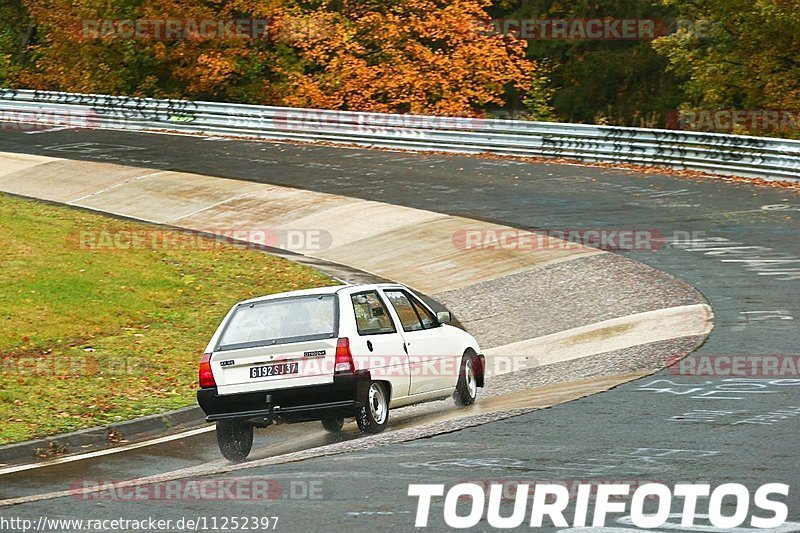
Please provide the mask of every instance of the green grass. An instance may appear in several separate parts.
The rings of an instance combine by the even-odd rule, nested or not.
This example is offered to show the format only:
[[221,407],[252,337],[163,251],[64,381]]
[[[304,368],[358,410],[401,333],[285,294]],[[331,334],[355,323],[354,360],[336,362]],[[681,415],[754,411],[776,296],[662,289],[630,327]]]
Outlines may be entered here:
[[[239,300],[264,294],[334,284],[333,280],[311,269],[254,250],[208,241],[202,246],[188,247],[193,241],[183,240],[184,246],[144,246],[126,249],[112,246],[91,250],[79,245],[81,236],[120,235],[157,229],[149,225],[125,221],[83,211],[0,195],[0,444],[9,443],[123,420],[193,404],[196,385],[198,360],[211,335],[229,308]],[[169,232],[171,238],[180,238],[178,232]]]

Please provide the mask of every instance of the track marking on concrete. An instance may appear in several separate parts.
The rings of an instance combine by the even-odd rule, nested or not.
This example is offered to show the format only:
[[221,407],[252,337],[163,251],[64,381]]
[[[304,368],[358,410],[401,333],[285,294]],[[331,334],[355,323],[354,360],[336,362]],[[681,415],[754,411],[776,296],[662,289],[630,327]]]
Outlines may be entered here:
[[155,176],[165,173],[169,171],[159,171],[155,172],[144,174],[140,176],[113,184],[109,186],[98,190],[78,198],[71,199],[68,203],[68,205],[72,205],[74,203],[88,198],[111,190],[118,187],[126,184],[130,182]]
[[[75,126],[63,126],[61,127],[55,127],[47,129],[35,131],[23,132],[26,134],[32,135],[33,134],[38,134],[65,130],[74,129],[77,127]],[[36,123],[31,123],[34,124]]]
[[499,375],[556,362],[566,361],[665,340],[709,333],[713,327],[711,321],[713,313],[709,305],[703,304],[694,304],[650,311],[612,319],[543,336],[520,341],[484,350],[488,375]]
[[67,456],[51,460],[46,462],[18,465],[0,469],[0,476],[25,471],[99,457],[123,452],[190,437],[201,434],[210,432],[216,430],[214,425],[194,429],[180,433],[166,436],[122,446],[80,454]]
[[226,198],[207,206],[202,207],[192,212],[184,214],[178,217],[171,220],[170,222],[173,223],[180,220],[197,214],[207,210],[224,204],[239,199],[246,197],[247,193],[236,195],[229,198]]

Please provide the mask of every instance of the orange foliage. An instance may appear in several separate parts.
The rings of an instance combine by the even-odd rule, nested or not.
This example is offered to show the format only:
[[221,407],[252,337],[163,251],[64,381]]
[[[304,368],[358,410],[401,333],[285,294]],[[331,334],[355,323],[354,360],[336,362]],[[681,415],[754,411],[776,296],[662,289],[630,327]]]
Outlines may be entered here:
[[[384,2],[353,1],[247,0],[23,0],[38,31],[33,51],[34,67],[21,75],[14,85],[34,88],[165,97],[209,98],[256,103],[383,112],[405,112],[450,115],[480,115],[486,105],[502,106],[510,88],[525,91],[536,65],[525,58],[525,43],[511,36],[491,35],[478,30],[489,19],[485,10],[490,0],[396,0]],[[270,32],[265,39],[155,40],[110,37],[88,38],[82,32],[83,21],[101,19],[171,19],[268,19]]]
[[492,35],[479,31],[488,18],[484,8],[491,3],[487,0],[406,0],[387,4],[376,9],[374,3],[346,2],[343,11],[335,11],[329,4],[307,14],[296,8],[291,12],[301,31],[291,33],[288,38],[302,60],[300,70],[294,64],[283,70],[292,88],[282,100],[285,105],[383,112],[404,112],[449,115],[478,114],[480,108],[488,104],[502,105],[506,90],[513,86],[524,90],[536,65],[525,59],[525,42],[509,36]]

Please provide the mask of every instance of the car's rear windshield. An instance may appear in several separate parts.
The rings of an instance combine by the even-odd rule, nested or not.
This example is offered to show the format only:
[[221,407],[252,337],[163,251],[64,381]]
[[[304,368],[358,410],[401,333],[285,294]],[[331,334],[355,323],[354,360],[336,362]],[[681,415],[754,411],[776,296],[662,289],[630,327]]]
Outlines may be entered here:
[[229,319],[218,342],[217,349],[222,350],[305,341],[335,337],[337,327],[337,311],[336,296],[331,294],[290,297],[239,305]]

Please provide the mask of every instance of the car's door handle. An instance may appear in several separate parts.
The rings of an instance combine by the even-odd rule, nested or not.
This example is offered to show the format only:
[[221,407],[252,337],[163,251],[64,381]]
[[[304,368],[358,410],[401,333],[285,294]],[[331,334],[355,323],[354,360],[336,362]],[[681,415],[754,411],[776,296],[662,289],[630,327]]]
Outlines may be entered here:
[[408,350],[407,345],[406,343],[403,343],[403,348],[406,354],[408,354]]
[[367,347],[370,352],[374,351],[373,350],[373,345],[370,339],[369,341],[368,339],[367,343]]

